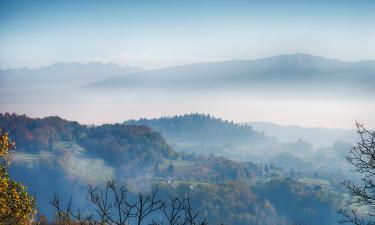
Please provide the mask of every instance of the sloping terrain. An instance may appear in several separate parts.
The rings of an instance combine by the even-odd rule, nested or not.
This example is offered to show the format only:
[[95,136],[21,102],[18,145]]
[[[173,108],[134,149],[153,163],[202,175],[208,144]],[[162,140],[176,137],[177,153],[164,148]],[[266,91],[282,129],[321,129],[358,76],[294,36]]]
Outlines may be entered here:
[[[326,197],[322,198],[322,189],[305,188],[305,184],[299,181],[287,182],[288,174],[277,168],[270,167],[266,170],[259,165],[249,162],[237,162],[224,157],[180,153],[173,150],[159,133],[143,125],[110,124],[98,126],[88,126],[55,117],[36,119],[7,113],[0,115],[0,126],[6,129],[17,144],[17,150],[14,154],[11,172],[13,177],[28,186],[29,191],[36,194],[39,209],[50,218],[54,215],[48,200],[56,193],[66,199],[73,198],[75,207],[87,208],[86,184],[101,184],[109,179],[115,179],[128,185],[132,194],[155,187],[159,188],[161,196],[166,198],[170,195],[190,196],[194,207],[212,224],[223,222],[227,224],[293,224],[297,221],[318,221],[322,216],[327,225],[336,220],[336,210],[342,202],[330,201],[333,192],[324,190]],[[285,210],[281,207],[279,198],[274,197],[288,193],[297,212]],[[249,128],[242,128],[232,124],[229,128],[242,130],[247,135],[257,135],[262,139],[263,135],[256,133]],[[272,188],[275,178],[281,182],[276,189]],[[302,181],[310,179],[299,175]],[[327,181],[323,184],[328,187],[331,183]],[[212,142],[219,139],[208,139]],[[194,123],[191,128],[199,125]],[[322,207],[327,210],[318,210]]]

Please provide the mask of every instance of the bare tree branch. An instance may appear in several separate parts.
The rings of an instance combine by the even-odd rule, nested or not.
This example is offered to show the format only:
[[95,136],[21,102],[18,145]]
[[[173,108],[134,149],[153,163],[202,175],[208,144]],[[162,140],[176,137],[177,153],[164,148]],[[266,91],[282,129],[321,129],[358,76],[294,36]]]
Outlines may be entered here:
[[375,224],[372,219],[375,213],[375,185],[374,181],[375,175],[375,132],[365,128],[364,125],[357,122],[356,125],[360,139],[350,152],[346,158],[349,163],[354,166],[353,172],[360,174],[362,176],[359,182],[349,181],[351,180],[346,180],[342,183],[347,189],[353,200],[350,203],[351,206],[358,207],[363,207],[369,210],[366,214],[367,218],[365,220],[364,215],[359,214],[357,210],[353,209],[349,212],[341,210],[338,213],[344,217],[338,222],[343,223],[351,223],[357,225],[371,225]]

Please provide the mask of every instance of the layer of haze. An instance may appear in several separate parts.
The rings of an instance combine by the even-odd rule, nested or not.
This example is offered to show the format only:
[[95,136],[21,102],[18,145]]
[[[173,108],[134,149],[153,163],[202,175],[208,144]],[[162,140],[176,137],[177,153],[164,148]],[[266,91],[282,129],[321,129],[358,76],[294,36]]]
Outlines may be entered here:
[[[212,1],[16,1],[0,1],[0,69],[18,68],[25,67],[36,68],[59,62],[90,62],[94,61],[115,63],[119,65],[139,66],[148,69],[152,69],[184,64],[235,59],[253,59],[297,52],[303,52],[335,59],[354,61],[375,59],[375,1],[358,0],[306,1]],[[156,92],[146,89],[114,91],[95,92],[72,90],[56,90],[52,92],[37,90],[29,91],[0,92],[0,112],[10,112],[23,113],[35,117],[55,115],[89,124],[98,124],[110,122],[120,122],[132,118],[165,116],[195,112],[208,113],[218,117],[239,122],[254,121],[265,121],[283,124],[298,124],[306,126],[314,126],[352,128],[356,120],[366,123],[368,126],[375,127],[373,95],[365,97],[345,95],[328,98],[323,95],[306,97],[297,92],[286,96],[279,96],[276,92],[265,95],[261,94],[263,90],[243,92],[239,91],[210,90],[183,92],[172,90]],[[369,90],[374,90],[373,83],[369,83]]]
[[63,91],[54,93],[42,92],[21,93],[19,98],[13,96],[9,102],[2,100],[2,111],[22,113],[35,117],[58,115],[64,118],[78,121],[85,124],[96,124],[121,122],[128,119],[151,118],[166,116],[180,115],[193,112],[206,113],[229,120],[237,122],[260,121],[266,121],[281,124],[296,124],[309,127],[352,128],[357,120],[364,123],[370,127],[375,127],[375,121],[373,117],[375,110],[372,99],[368,98],[360,100],[346,97],[342,99],[321,97],[311,98],[284,96],[276,97],[277,93],[273,93],[269,96],[260,95],[252,92],[221,92],[203,91],[186,93],[182,92],[175,93],[143,90],[134,90],[110,93],[67,92]]

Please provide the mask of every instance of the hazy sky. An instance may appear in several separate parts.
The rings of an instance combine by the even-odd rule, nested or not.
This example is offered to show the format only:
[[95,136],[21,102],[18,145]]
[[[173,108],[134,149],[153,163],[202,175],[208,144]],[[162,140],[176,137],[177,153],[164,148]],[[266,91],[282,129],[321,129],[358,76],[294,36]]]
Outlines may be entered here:
[[375,59],[375,1],[348,0],[282,1],[164,1],[22,1],[14,0],[10,1],[2,0],[0,4],[0,68],[29,67],[36,67],[58,62],[78,62],[96,61],[113,62],[123,65],[131,65],[154,68],[172,65],[206,61],[214,61],[238,58],[256,58],[288,53],[301,52],[346,60]]

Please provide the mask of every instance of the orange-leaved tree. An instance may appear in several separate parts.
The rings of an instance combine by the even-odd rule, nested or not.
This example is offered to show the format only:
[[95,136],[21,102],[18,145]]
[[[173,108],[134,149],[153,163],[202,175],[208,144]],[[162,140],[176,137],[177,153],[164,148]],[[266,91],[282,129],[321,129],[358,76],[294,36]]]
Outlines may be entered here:
[[1,129],[0,130],[0,197],[0,225],[15,224],[20,224],[24,225],[31,224],[35,213],[35,201],[34,197],[30,196],[27,191],[25,186],[20,183],[13,180],[8,173],[8,171],[11,161],[11,154],[15,147],[15,143],[10,140],[8,133]]

